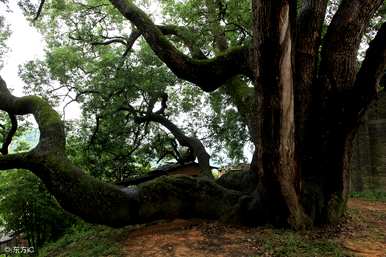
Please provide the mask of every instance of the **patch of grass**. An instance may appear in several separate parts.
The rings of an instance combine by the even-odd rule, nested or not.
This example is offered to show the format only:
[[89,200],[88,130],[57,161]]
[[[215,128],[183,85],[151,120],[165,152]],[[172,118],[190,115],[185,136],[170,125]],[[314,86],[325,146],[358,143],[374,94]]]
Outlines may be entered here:
[[48,243],[42,247],[42,248],[39,252],[39,256],[44,257],[48,256],[57,257],[63,256],[64,257],[100,257],[104,256],[117,257],[122,256],[120,252],[121,247],[121,242],[127,238],[128,228],[115,229],[99,225],[92,225],[84,223],[79,223],[70,228],[62,238],[54,242]]
[[373,201],[379,201],[386,202],[386,191],[374,190],[371,191],[356,192],[352,192],[350,197]]
[[308,257],[312,256],[319,257],[345,257],[349,256],[338,243],[332,240],[323,238],[317,239],[309,238],[308,233],[304,234],[288,230],[271,230],[271,232],[264,235],[260,241],[260,250],[257,256],[274,257]]

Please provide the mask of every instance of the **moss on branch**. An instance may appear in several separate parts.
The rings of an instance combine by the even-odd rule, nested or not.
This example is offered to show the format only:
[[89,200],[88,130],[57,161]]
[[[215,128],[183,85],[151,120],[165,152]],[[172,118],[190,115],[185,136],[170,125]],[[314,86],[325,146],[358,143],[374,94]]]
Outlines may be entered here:
[[32,114],[38,123],[41,135],[37,146],[29,152],[3,156],[0,157],[0,169],[25,168],[37,175],[45,184],[49,192],[53,194],[63,208],[89,222],[117,227],[156,220],[181,217],[187,218],[194,217],[221,219],[232,217],[232,213],[241,213],[236,210],[239,206],[238,202],[243,193],[237,191],[229,190],[208,179],[181,176],[169,177],[162,177],[135,187],[124,188],[100,181],[95,178],[85,174],[68,160],[64,153],[65,143],[63,124],[60,117],[46,101],[37,96],[15,97],[8,90],[4,81],[0,79],[0,99],[4,100],[0,105],[0,110],[6,111],[14,115]]

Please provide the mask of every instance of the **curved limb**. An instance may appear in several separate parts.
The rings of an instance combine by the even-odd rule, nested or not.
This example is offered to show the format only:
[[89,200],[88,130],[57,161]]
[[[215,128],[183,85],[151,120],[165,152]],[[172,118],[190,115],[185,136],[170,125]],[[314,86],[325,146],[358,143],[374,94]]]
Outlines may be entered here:
[[136,122],[140,123],[152,121],[152,122],[156,122],[162,125],[170,131],[182,146],[185,146],[190,148],[197,159],[200,167],[201,173],[205,176],[209,178],[214,178],[211,172],[211,168],[209,162],[210,157],[201,141],[195,137],[190,137],[185,135],[181,129],[179,128],[172,122],[165,117],[159,114],[155,113],[151,113],[146,115],[142,117],[137,117]]
[[161,31],[151,20],[145,13],[131,2],[126,0],[109,0],[121,13],[125,17],[129,20],[141,31],[143,36],[156,54],[178,77],[196,84],[205,91],[213,91],[225,83],[229,79],[238,74],[243,74],[253,78],[253,73],[250,69],[249,60],[249,54],[250,50],[247,46],[230,49],[217,57],[203,60],[190,58],[179,51],[171,44]]
[[16,115],[32,114],[37,122],[40,130],[39,144],[33,149],[28,152],[0,156],[0,170],[19,168],[28,169],[38,176],[45,184],[49,192],[53,194],[63,208],[89,222],[119,227],[131,224],[147,222],[159,219],[196,217],[205,218],[226,219],[241,223],[239,200],[243,198],[242,193],[224,188],[209,180],[200,178],[192,178],[183,176],[171,177],[162,177],[135,187],[125,188],[102,182],[93,177],[85,174],[68,160],[65,154],[65,139],[63,125],[59,115],[54,111],[46,101],[36,96],[16,97],[9,92],[4,81],[0,78],[0,110]]
[[7,155],[8,153],[8,148],[12,141],[12,139],[15,134],[17,130],[18,124],[16,116],[9,113],[8,114],[11,121],[11,127],[6,136],[3,143],[2,147],[0,151],[3,155]]

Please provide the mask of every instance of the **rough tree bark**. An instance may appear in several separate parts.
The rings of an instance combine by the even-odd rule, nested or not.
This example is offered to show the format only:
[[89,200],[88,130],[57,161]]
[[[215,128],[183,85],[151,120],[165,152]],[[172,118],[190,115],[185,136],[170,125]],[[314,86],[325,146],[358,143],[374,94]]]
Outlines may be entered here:
[[[367,51],[365,58],[358,71],[357,54],[362,37],[372,17],[382,4],[384,0],[342,0],[322,40],[322,27],[328,0],[303,0],[299,9],[295,0],[253,0],[253,43],[229,49],[220,30],[214,33],[219,53],[212,59],[184,55],[166,37],[167,33],[161,27],[154,24],[144,12],[128,0],[110,0],[120,13],[134,24],[158,57],[180,78],[194,83],[202,89],[209,92],[226,85],[226,92],[242,112],[243,91],[247,95],[251,111],[245,116],[255,148],[249,176],[253,173],[255,186],[248,190],[239,191],[226,188],[204,178],[170,177],[157,179],[138,186],[124,189],[100,182],[85,175],[68,161],[64,153],[65,141],[62,124],[58,116],[44,101],[37,97],[16,98],[10,94],[2,80],[0,84],[0,109],[12,115],[21,115],[32,113],[37,121],[41,132],[40,142],[36,148],[27,153],[4,155],[0,158],[0,169],[22,168],[30,170],[40,177],[64,208],[92,222],[118,226],[164,218],[185,217],[214,218],[251,225],[270,223],[301,228],[309,225],[336,222],[342,216],[347,202],[349,182],[349,167],[353,139],[361,117],[377,93],[377,87],[386,67],[386,24],[382,25]],[[240,74],[254,81],[254,92],[241,90],[245,86],[234,82]],[[214,1],[208,0],[207,5],[215,9]]]

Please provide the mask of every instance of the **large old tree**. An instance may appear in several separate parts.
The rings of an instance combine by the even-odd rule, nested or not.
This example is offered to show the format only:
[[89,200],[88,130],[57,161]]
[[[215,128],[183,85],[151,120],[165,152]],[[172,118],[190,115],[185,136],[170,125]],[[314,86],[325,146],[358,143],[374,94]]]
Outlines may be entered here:
[[[132,187],[124,188],[105,183],[85,174],[66,157],[64,125],[60,117],[45,100],[36,96],[15,97],[10,93],[4,81],[0,81],[0,109],[8,113],[13,120],[16,115],[32,114],[38,123],[41,135],[38,145],[27,153],[7,154],[6,150],[12,136],[6,138],[0,159],[0,168],[4,170],[18,168],[27,169],[38,175],[63,208],[91,222],[116,226],[146,222],[158,219],[200,217],[252,225],[270,223],[281,226],[288,225],[297,228],[317,224],[336,222],[344,212],[348,196],[352,142],[362,115],[377,94],[386,66],[386,28],[385,17],[379,16],[384,0],[353,0],[331,1],[339,7],[326,26],[325,19],[329,0],[281,1],[253,0],[249,19],[251,36],[242,37],[243,29],[233,29],[241,33],[237,38],[230,38],[225,21],[234,22],[223,18],[228,1],[210,0],[203,1],[214,52],[205,54],[193,37],[186,37],[186,28],[170,25],[156,25],[144,11],[128,0],[109,0],[115,12],[132,23],[135,28],[125,42],[129,50],[137,38],[142,36],[158,58],[179,78],[190,82],[206,92],[220,91],[231,99],[248,131],[255,148],[250,170],[236,177],[214,181],[208,176],[196,178],[180,176],[163,177]],[[162,116],[164,99],[161,95],[161,109],[155,112],[145,112],[135,118],[138,124],[146,120],[160,123],[172,131],[181,145],[189,145],[200,162],[204,175],[208,175],[208,157],[198,141],[186,136]],[[362,61],[358,62],[358,50],[374,16],[381,24]],[[93,45],[106,45],[123,39],[115,38],[100,42]],[[129,105],[125,110],[129,112],[137,112]],[[176,38],[183,46],[176,44]]]

